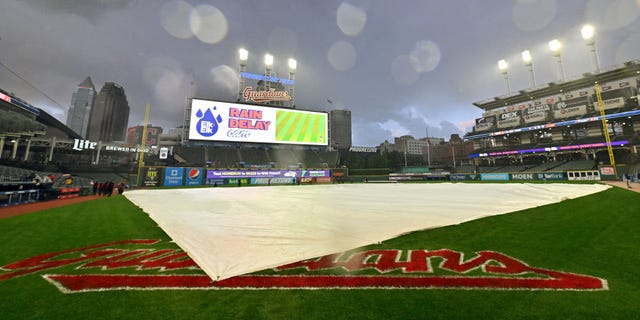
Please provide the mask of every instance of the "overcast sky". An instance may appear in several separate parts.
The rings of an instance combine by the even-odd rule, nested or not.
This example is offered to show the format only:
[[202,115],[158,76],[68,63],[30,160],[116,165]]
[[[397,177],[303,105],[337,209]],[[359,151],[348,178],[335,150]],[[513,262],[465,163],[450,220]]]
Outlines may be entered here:
[[427,135],[448,139],[452,133],[466,134],[482,112],[471,103],[506,94],[505,82],[497,67],[497,60],[507,59],[512,91],[529,88],[529,74],[520,57],[521,51],[530,49],[537,85],[553,81],[560,77],[559,65],[548,49],[548,41],[557,37],[563,44],[563,63],[568,79],[594,70],[593,57],[581,37],[580,29],[585,22],[594,25],[598,58],[603,69],[640,58],[640,0],[360,0],[338,1],[316,0],[233,0],[173,1],[149,0],[1,0],[0,5],[0,61],[17,75],[0,66],[0,88],[13,93],[65,122],[73,91],[89,75],[99,91],[106,82],[116,82],[124,87],[131,108],[130,125],[143,124],[145,104],[151,104],[150,123],[168,129],[181,125],[186,97],[193,91],[198,98],[234,101],[238,88],[238,49],[244,46],[249,52],[247,72],[264,73],[263,55],[268,52],[274,56],[274,69],[280,77],[288,77],[287,58],[294,57],[298,62],[294,99],[298,108],[314,110],[347,109],[352,111],[353,145],[373,146],[407,133],[419,139]]

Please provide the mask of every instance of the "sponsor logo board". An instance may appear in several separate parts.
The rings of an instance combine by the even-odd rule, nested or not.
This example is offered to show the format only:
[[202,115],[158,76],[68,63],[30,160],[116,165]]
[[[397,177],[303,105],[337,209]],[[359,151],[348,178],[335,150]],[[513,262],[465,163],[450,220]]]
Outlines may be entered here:
[[162,177],[162,172],[163,174],[162,168],[156,167],[145,167],[143,171],[143,186],[146,187],[156,187],[161,185]]
[[201,168],[186,168],[186,172],[185,185],[187,186],[202,185],[203,175],[203,169]]
[[164,186],[182,186],[183,184],[183,180],[184,168],[178,167],[166,167],[164,171]]
[[480,180],[484,180],[483,181],[487,180],[500,181],[509,180],[509,174],[507,173],[481,173],[480,176]]
[[207,170],[207,179],[243,178],[275,178],[312,177],[330,177],[330,170]]

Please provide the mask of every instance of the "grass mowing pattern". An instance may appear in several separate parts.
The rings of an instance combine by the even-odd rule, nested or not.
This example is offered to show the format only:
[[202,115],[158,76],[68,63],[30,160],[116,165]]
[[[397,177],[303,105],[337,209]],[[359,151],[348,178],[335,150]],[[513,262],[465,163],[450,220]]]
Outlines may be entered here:
[[276,113],[276,141],[281,142],[308,143],[313,143],[322,144],[326,142],[326,114],[317,114],[298,112],[294,112],[283,110],[278,110]]
[[[613,188],[591,196],[504,215],[490,217],[458,225],[411,233],[367,249],[433,249],[449,248],[469,255],[481,250],[495,250],[519,259],[532,266],[600,277],[608,281],[611,290],[591,292],[552,291],[432,290],[326,290],[153,291],[117,291],[63,294],[37,274],[29,275],[0,282],[2,319],[84,319],[88,318],[121,319],[420,319],[518,318],[523,319],[635,319],[640,311],[640,279],[637,275],[637,267],[640,263],[637,250],[640,244],[640,195],[623,189]],[[167,236],[142,212],[122,197],[112,197],[22,216],[0,220],[0,266],[43,253],[114,241],[138,238],[155,238],[167,241]]]

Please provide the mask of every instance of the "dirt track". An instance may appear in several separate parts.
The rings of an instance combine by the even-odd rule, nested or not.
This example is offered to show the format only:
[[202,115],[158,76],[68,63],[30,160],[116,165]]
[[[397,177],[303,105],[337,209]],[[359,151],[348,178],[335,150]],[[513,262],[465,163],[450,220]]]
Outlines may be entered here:
[[5,207],[0,208],[0,219],[35,212],[50,208],[53,208],[67,205],[75,203],[87,201],[99,198],[99,196],[89,195],[91,196],[85,196],[65,199],[61,199],[16,205]]
[[636,183],[634,182],[630,183],[631,187],[632,188],[628,188],[625,182],[615,180],[617,181],[600,181],[600,183],[602,183],[622,188],[632,191],[640,193],[640,183]]

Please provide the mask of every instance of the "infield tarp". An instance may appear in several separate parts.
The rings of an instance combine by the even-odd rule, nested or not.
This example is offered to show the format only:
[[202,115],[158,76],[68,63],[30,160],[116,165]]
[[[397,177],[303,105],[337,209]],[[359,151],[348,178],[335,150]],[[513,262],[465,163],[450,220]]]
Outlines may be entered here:
[[126,197],[140,207],[215,281],[315,257],[341,252],[393,238],[408,232],[441,226],[457,224],[482,217],[506,213],[587,195],[602,191],[610,187],[599,184],[472,184],[450,183],[424,184],[369,184],[343,185],[289,186],[189,189],[139,190],[125,192]]

